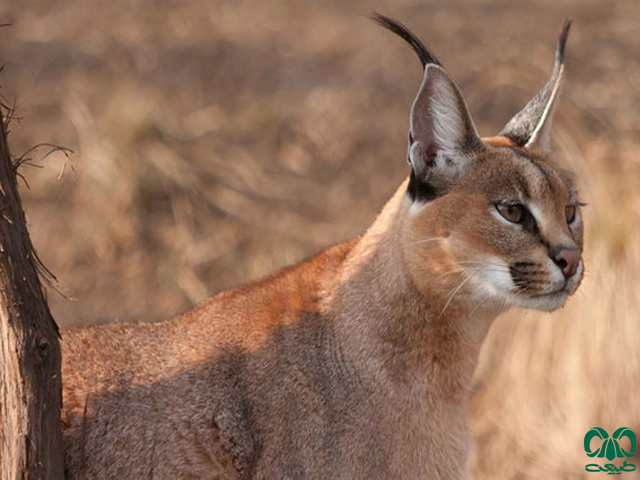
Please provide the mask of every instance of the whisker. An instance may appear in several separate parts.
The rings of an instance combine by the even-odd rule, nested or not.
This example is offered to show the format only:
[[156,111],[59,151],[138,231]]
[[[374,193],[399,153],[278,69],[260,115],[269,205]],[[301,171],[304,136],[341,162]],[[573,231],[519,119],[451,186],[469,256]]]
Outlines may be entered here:
[[478,261],[462,261],[458,262],[458,264],[463,265],[469,264],[490,265],[506,268],[510,268],[509,267],[508,265],[496,262],[486,261],[480,260]]
[[464,274],[468,271],[479,270],[483,270],[495,272],[508,274],[510,272],[505,268],[500,268],[492,266],[471,266],[469,267],[465,267],[461,269],[453,270],[448,271],[441,274],[434,278],[434,280],[438,280],[446,276],[456,274]]
[[472,316],[480,307],[485,305],[489,300],[493,298],[493,296],[489,294],[485,293],[480,300],[476,305],[472,311],[471,310],[470,316]]
[[411,246],[418,244],[439,241],[443,239],[442,237],[432,237],[434,238],[424,239],[418,240],[407,244],[404,246],[405,248]]
[[484,260],[469,260],[467,261],[462,261],[450,263],[443,264],[439,264],[438,267],[442,268],[451,267],[456,267],[463,266],[467,265],[478,266],[478,268],[489,266],[497,267],[507,272],[510,266],[506,264]]
[[455,296],[465,284],[469,281],[470,277],[466,277],[458,286],[449,297],[445,305],[440,314],[441,318],[444,312]]

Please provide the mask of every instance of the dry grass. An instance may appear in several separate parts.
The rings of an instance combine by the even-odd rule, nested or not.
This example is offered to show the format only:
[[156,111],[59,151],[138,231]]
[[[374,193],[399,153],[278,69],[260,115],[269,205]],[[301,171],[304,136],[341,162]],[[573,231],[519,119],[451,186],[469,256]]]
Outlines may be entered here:
[[516,311],[496,323],[485,348],[472,403],[472,424],[476,440],[474,470],[478,478],[556,478],[585,476],[582,437],[591,426],[630,427],[640,434],[640,337],[638,305],[640,301],[640,115],[640,4],[634,1],[491,2],[487,1],[314,2],[234,0],[46,2],[42,0],[7,0],[0,5],[0,23],[11,21],[14,27],[0,29],[3,94],[18,101],[21,124],[14,123],[11,139],[15,154],[43,140],[75,149],[70,166],[62,154],[46,159],[46,169],[22,169],[32,189],[23,191],[34,241],[46,265],[56,273],[71,301],[50,293],[54,315],[62,326],[118,320],[156,320],[167,318],[218,291],[261,276],[362,231],[407,172],[404,149],[409,106],[421,77],[418,63],[401,43],[363,17],[373,8],[404,20],[425,38],[461,85],[482,134],[492,134],[543,84],[550,69],[555,38],[565,16],[576,20],[568,48],[568,80],[556,127],[556,157],[577,172],[587,203],[587,277],[579,293],[563,311],[544,316]]

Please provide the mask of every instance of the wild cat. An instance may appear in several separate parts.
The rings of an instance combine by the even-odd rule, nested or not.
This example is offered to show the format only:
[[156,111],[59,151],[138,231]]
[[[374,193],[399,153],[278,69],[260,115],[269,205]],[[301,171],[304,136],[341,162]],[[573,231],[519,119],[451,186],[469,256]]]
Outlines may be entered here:
[[410,173],[365,233],[256,283],[220,294],[175,319],[157,324],[116,324],[63,331],[64,436],[67,474],[71,478],[292,478],[464,478],[467,449],[466,401],[480,346],[494,318],[512,306],[550,311],[561,307],[583,279],[583,223],[579,197],[571,178],[549,159],[550,130],[563,76],[564,49],[570,26],[567,22],[560,35],[551,79],[496,137],[479,137],[461,93],[434,55],[406,27],[387,17],[375,15],[376,22],[408,41],[420,58],[425,73],[410,113],[408,156]]

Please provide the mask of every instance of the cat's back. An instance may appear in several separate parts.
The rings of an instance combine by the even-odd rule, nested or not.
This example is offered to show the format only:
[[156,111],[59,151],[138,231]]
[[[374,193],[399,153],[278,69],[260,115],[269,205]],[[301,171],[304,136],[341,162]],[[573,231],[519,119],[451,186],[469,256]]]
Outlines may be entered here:
[[[340,265],[352,247],[353,241],[336,246],[305,262],[281,271],[259,282],[222,293],[176,318],[162,323],[117,323],[93,327],[68,329],[62,332],[63,417],[65,424],[65,447],[70,477],[98,475],[107,478],[134,474],[128,469],[134,463],[141,468],[162,468],[162,476],[181,475],[187,470],[199,478],[220,469],[219,432],[227,420],[233,423],[233,458],[251,459],[255,442],[242,434],[251,430],[235,423],[246,421],[242,398],[259,392],[238,391],[238,379],[258,376],[258,369],[269,375],[268,369],[287,368],[288,348],[302,340],[304,344],[322,341],[327,317],[325,297],[338,280]],[[163,444],[189,445],[187,453],[163,452]],[[219,412],[223,413],[220,425],[212,425],[212,420]],[[110,460],[109,450],[120,452]],[[185,464],[172,466],[170,458]],[[130,452],[135,456],[128,459],[121,452]],[[199,452],[193,445],[206,445]],[[85,465],[97,470],[83,471]],[[242,466],[236,465],[233,470],[242,470]],[[145,438],[155,439],[151,445]],[[209,437],[196,439],[204,434]]]
[[[62,331],[63,364],[62,369],[66,397],[74,391],[82,391],[80,395],[106,388],[116,388],[128,384],[139,384],[153,382],[205,361],[221,349],[255,350],[267,342],[277,331],[294,324],[307,314],[319,313],[325,308],[323,300],[338,280],[338,268],[356,241],[352,240],[330,248],[318,255],[297,265],[282,270],[260,281],[221,293],[172,320],[156,323],[114,323],[96,326],[66,329]],[[65,398],[65,407],[70,407],[73,402]]]

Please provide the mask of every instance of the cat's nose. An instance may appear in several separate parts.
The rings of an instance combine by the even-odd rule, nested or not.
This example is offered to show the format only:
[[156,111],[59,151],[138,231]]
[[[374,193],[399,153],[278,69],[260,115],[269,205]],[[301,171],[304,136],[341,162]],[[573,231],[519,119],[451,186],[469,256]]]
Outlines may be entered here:
[[566,249],[566,248],[558,251],[552,258],[562,271],[565,277],[568,278],[572,276],[576,273],[581,257],[580,251],[575,249]]

